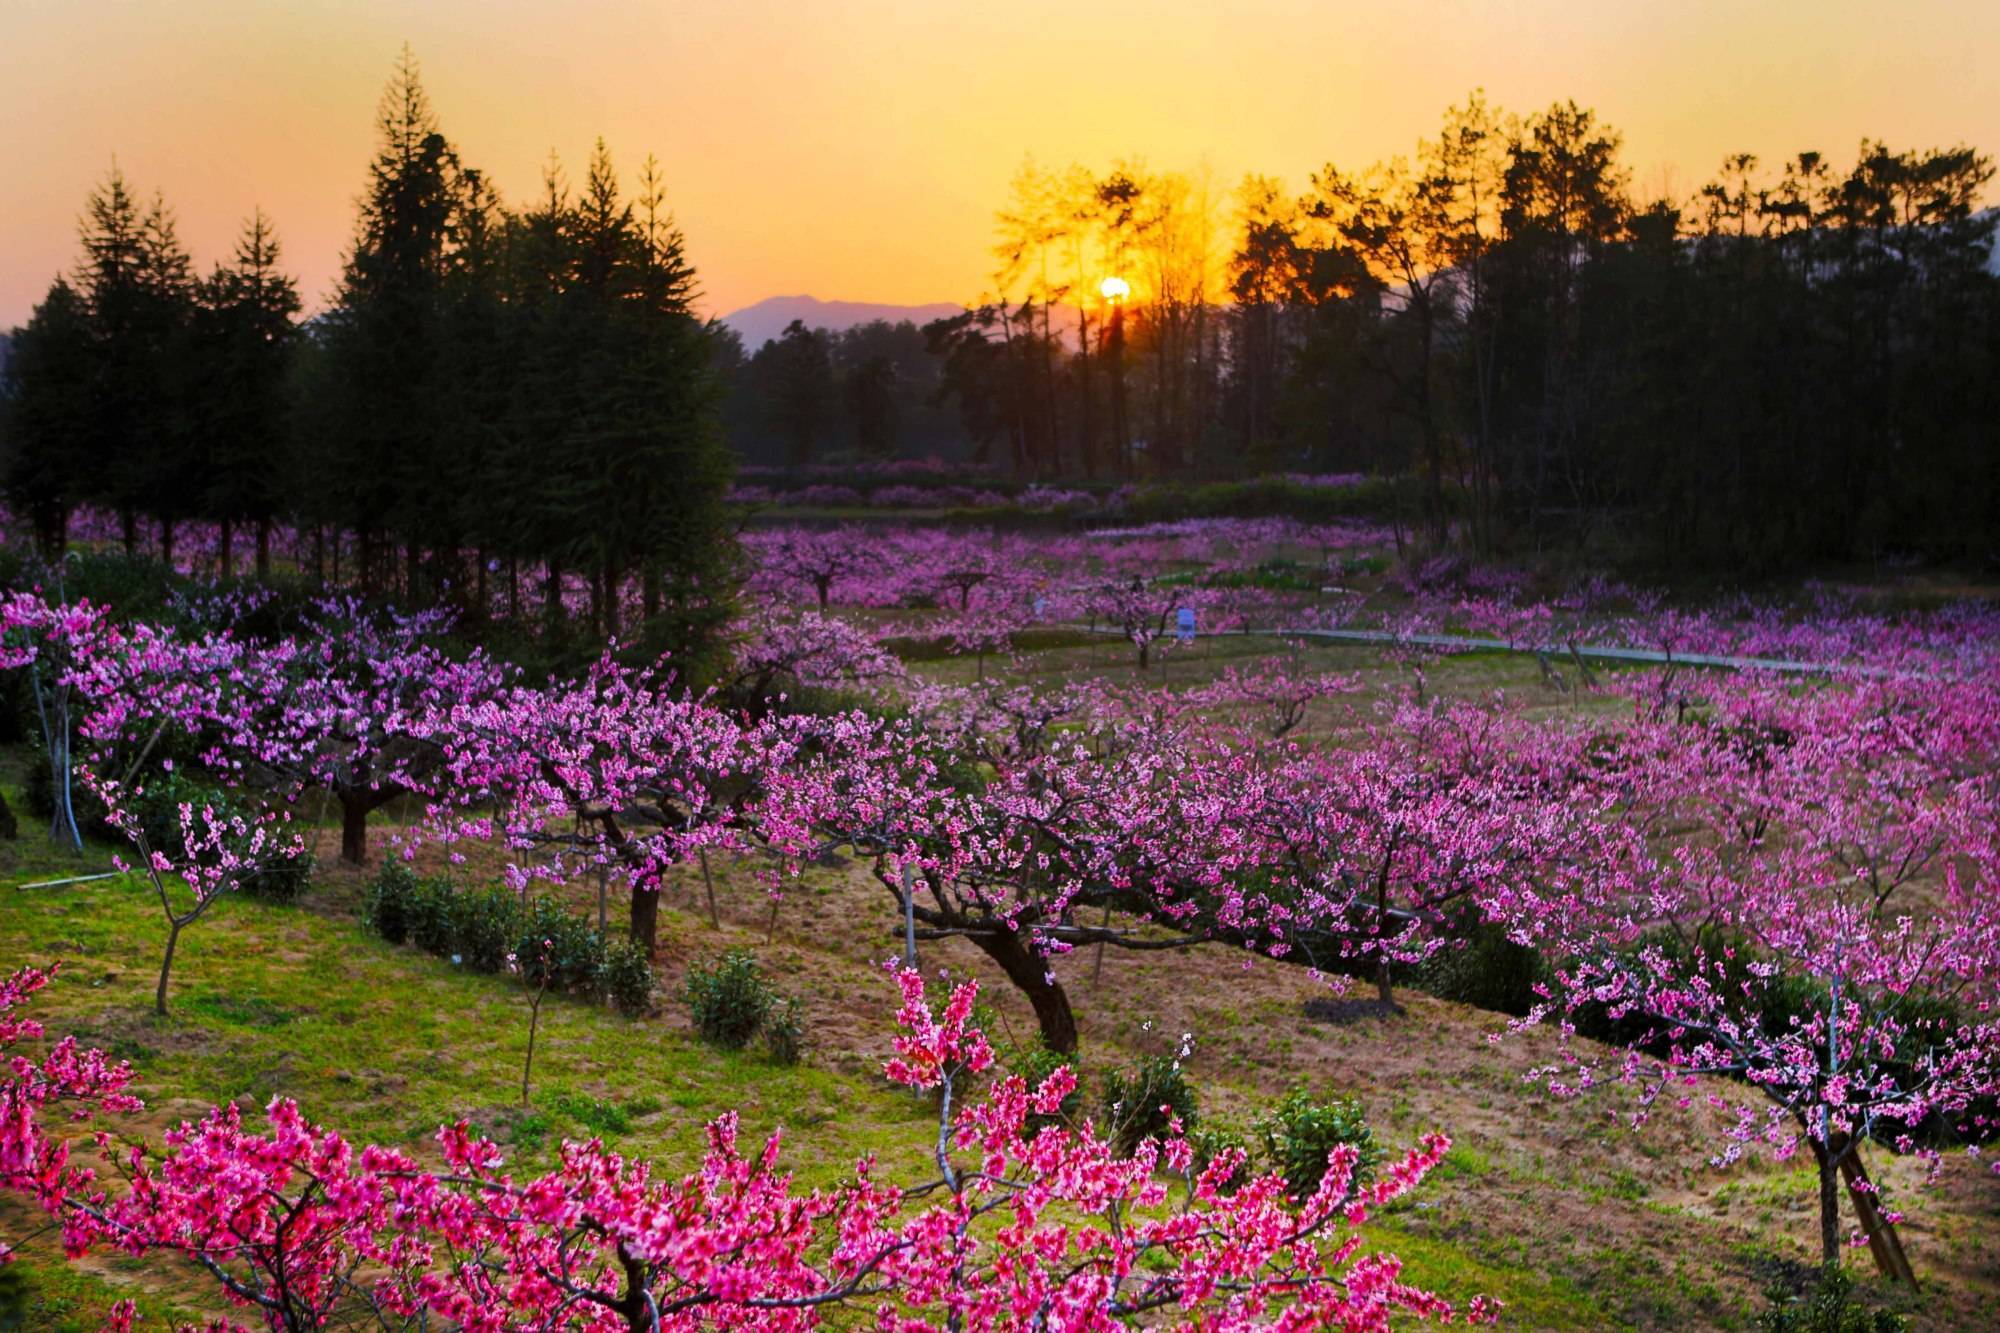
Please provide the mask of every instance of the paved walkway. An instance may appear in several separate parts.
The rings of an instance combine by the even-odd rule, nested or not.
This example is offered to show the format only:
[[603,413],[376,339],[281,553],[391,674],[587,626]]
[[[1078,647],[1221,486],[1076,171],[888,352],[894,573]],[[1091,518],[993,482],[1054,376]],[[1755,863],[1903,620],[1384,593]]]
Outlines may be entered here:
[[[1573,654],[1586,659],[1647,664],[1671,664],[1735,670],[1759,670],[1790,674],[1845,675],[1886,679],[1901,674],[1890,668],[1864,664],[1701,653],[1670,653],[1663,650],[1597,645],[1550,644],[1532,647],[1489,637],[1424,633],[1400,634],[1388,630],[1249,628],[1237,630],[1203,632],[1207,637],[1262,636],[1312,639],[1363,644],[1420,646],[1447,651],[1495,650],[1563,657]],[[1123,631],[1110,627],[1096,627],[1095,633],[1122,636]]]

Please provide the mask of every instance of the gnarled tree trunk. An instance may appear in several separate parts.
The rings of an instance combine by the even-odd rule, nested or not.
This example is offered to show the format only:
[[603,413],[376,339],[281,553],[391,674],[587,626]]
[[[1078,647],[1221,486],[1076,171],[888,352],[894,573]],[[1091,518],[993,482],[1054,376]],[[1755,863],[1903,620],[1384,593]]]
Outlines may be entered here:
[[1057,1053],[1072,1054],[1077,1050],[1078,1035],[1072,1008],[1063,987],[1053,979],[1047,960],[1034,952],[1020,933],[997,930],[973,933],[967,937],[1000,967],[1013,985],[1025,995],[1033,1008],[1044,1044]]

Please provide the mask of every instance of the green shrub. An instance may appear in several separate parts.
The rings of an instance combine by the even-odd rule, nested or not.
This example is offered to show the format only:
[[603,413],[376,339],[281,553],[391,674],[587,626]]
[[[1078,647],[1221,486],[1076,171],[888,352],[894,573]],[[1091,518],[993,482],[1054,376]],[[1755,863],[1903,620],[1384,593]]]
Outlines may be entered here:
[[1271,1168],[1282,1175],[1293,1198],[1305,1200],[1318,1188],[1327,1171],[1329,1154],[1337,1145],[1348,1144],[1357,1148],[1358,1156],[1353,1185],[1369,1179],[1382,1154],[1357,1100],[1314,1101],[1304,1088],[1295,1088],[1254,1125]]
[[1510,940],[1501,926],[1475,921],[1464,926],[1462,941],[1451,943],[1430,955],[1415,968],[1414,985],[1438,998],[1517,1016],[1527,1014],[1540,1000],[1534,988],[1547,979],[1548,968],[1537,951]]
[[767,1051],[773,1062],[787,1066],[799,1064],[804,1057],[806,1042],[806,1030],[799,1001],[794,997],[786,997],[771,1007],[762,1025]]
[[551,989],[573,994],[596,994],[604,956],[604,943],[589,923],[548,898],[534,899],[517,930],[514,950],[525,978],[533,985],[545,981],[540,969],[547,966],[546,982]]
[[[1076,1069],[1076,1057],[1054,1051],[1037,1038],[1025,1044],[992,1038],[992,1045],[998,1062],[1008,1073],[1021,1077],[1031,1092],[1036,1089],[1055,1071],[1066,1066]],[[1063,1099],[1056,1114],[1030,1112],[1024,1131],[1026,1137],[1032,1138],[1044,1129],[1076,1121],[1081,1118],[1083,1097],[1080,1084]],[[973,1024],[991,1036],[1000,1027],[995,1012],[982,1006],[974,1009]]]
[[456,902],[459,895],[455,885],[440,877],[426,877],[419,881],[409,909],[409,939],[417,947],[436,956],[450,958],[458,953]]
[[523,924],[523,914],[517,895],[500,887],[489,887],[482,890],[452,892],[449,899],[452,937],[451,952],[464,966],[485,973],[497,973],[505,969],[507,957],[517,946]]
[[1248,1135],[1234,1126],[1203,1124],[1192,1129],[1187,1136],[1192,1152],[1191,1169],[1196,1176],[1207,1169],[1212,1162],[1226,1151],[1240,1148],[1245,1154],[1245,1159],[1221,1190],[1229,1195],[1242,1186],[1255,1171],[1251,1158],[1251,1145]]
[[712,966],[692,966],[682,989],[696,1030],[704,1040],[728,1049],[739,1049],[746,1045],[762,1026],[777,998],[763,977],[755,957],[745,951],[731,950]]
[[409,940],[413,902],[419,890],[419,881],[413,870],[404,862],[392,859],[385,861],[365,890],[363,922],[390,944],[401,945]]
[[309,844],[294,857],[273,864],[244,880],[241,886],[244,892],[263,901],[286,905],[296,903],[310,883],[316,864],[316,858]]
[[1813,1286],[1801,1293],[1794,1293],[1781,1286],[1766,1291],[1773,1307],[1758,1315],[1756,1327],[1763,1333],[1902,1333],[1909,1326],[1906,1318],[1888,1311],[1871,1310],[1854,1299],[1852,1278],[1837,1264],[1823,1268]]
[[654,977],[645,948],[628,941],[612,941],[607,944],[600,970],[600,989],[607,1001],[620,1013],[628,1017],[638,1017],[650,1011],[654,988]]
[[446,877],[419,877],[400,861],[383,864],[366,891],[363,920],[389,943],[410,944],[475,971],[499,974],[513,954],[528,984],[580,997],[604,1000],[631,1017],[647,1012],[655,981],[645,950],[625,941],[606,941],[583,919],[549,898],[524,903],[516,893],[500,886],[464,891]]
[[[186,804],[194,808],[198,824],[202,809],[211,809],[217,819],[240,818],[248,821],[258,813],[255,807],[239,793],[207,786],[177,772],[166,772],[150,779],[132,797],[129,808],[153,849],[181,849],[186,835],[180,817],[180,805]],[[308,846],[292,857],[273,861],[256,873],[245,877],[237,885],[245,893],[267,901],[290,904],[298,899],[309,883],[316,860]],[[80,803],[76,808],[80,823],[85,820],[86,811]],[[122,840],[124,833],[106,828],[112,839]],[[47,764],[37,766],[46,774]]]
[[1145,1058],[1134,1069],[1108,1071],[1104,1083],[1103,1107],[1108,1136],[1121,1156],[1129,1156],[1144,1139],[1167,1137],[1172,1119],[1178,1119],[1184,1129],[1191,1129],[1197,1122],[1197,1097],[1178,1060],[1164,1055]]

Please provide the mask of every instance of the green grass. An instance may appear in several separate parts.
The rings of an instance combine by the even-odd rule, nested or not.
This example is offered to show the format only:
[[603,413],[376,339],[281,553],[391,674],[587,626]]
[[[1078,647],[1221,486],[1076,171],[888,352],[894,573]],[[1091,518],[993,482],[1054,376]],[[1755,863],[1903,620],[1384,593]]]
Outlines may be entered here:
[[[63,1263],[25,1260],[0,1268],[0,1329],[16,1329],[38,1333],[97,1333],[103,1326],[105,1311],[119,1299],[134,1299],[139,1313],[139,1328],[170,1328],[185,1323],[198,1323],[197,1312],[155,1296],[132,1282],[118,1282]],[[109,1264],[114,1272],[129,1272],[135,1263],[121,1258]]]
[[1403,1280],[1445,1294],[1461,1305],[1473,1295],[1485,1295],[1505,1304],[1504,1326],[1513,1329],[1571,1329],[1605,1327],[1621,1322],[1598,1298],[1565,1275],[1538,1271],[1520,1260],[1530,1256],[1477,1257],[1466,1249],[1434,1235],[1420,1213],[1408,1205],[1369,1220],[1367,1250],[1392,1252],[1404,1262]]
[[[676,1175],[697,1166],[707,1122],[725,1109],[739,1110],[747,1145],[784,1126],[815,1129],[786,1135],[783,1161],[808,1186],[845,1177],[861,1145],[880,1145],[885,1171],[920,1179],[926,1111],[879,1078],[768,1064],[756,1052],[716,1052],[658,1018],[629,1020],[593,1005],[554,999],[543,1007],[530,1107],[519,1106],[528,1012],[518,986],[381,942],[354,921],[237,897],[223,902],[182,937],[164,1019],[151,1010],[164,933],[157,906],[134,878],[22,892],[21,883],[100,869],[109,849],[92,848],[83,864],[49,850],[32,825],[18,844],[0,846],[0,958],[7,967],[62,964],[55,981],[30,1008],[52,1034],[71,1033],[132,1063],[149,1110],[148,1134],[213,1102],[234,1100],[250,1111],[277,1097],[295,1098],[308,1116],[362,1142],[394,1143],[424,1153],[438,1126],[462,1117],[507,1146],[517,1171],[549,1166],[562,1139],[600,1137],[617,1150],[649,1157]],[[45,1245],[25,1261],[27,1328],[96,1328],[109,1302],[132,1292],[106,1277],[52,1263]],[[17,1239],[38,1224],[24,1208],[0,1210],[0,1237]],[[161,1290],[207,1305],[201,1283],[182,1273]]]
[[[71,1031],[132,1061],[149,1099],[237,1100],[249,1107],[290,1096],[312,1117],[362,1139],[414,1144],[461,1115],[489,1125],[518,1102],[528,1011],[517,986],[383,943],[353,923],[239,897],[225,902],[182,938],[165,1018],[150,1013],[150,1000],[163,934],[154,907],[134,882],[116,880],[20,895],[0,918],[0,958],[64,967],[35,1010],[52,1031]],[[754,1053],[719,1053],[655,1020],[626,1020],[595,1006],[559,1000],[545,1005],[535,1064],[535,1100],[568,1134],[587,1133],[677,1164],[692,1164],[708,1117],[732,1105],[741,1110],[747,1136],[806,1120],[848,1122],[855,1140],[910,1116],[910,1104],[882,1083],[808,1066],[772,1067]],[[788,1146],[788,1160],[810,1176],[837,1175],[849,1158],[822,1137]]]

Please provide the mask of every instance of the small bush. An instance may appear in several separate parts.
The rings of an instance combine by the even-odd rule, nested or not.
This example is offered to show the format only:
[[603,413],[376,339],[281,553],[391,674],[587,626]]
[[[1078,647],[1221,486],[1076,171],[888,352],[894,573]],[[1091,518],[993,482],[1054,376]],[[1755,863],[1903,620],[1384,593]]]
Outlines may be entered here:
[[806,1031],[799,1001],[793,997],[787,997],[771,1007],[763,1023],[763,1032],[768,1053],[774,1063],[787,1066],[799,1064],[805,1055]]
[[[257,813],[240,794],[205,786],[174,771],[152,778],[134,794],[130,807],[150,846],[156,849],[181,847],[185,834],[180,817],[180,805],[186,804],[194,808],[198,822],[202,808],[212,809],[217,818],[241,817],[247,821]],[[315,863],[311,848],[303,848],[295,857],[271,862],[257,873],[245,877],[236,885],[243,892],[266,901],[288,904],[300,898],[309,882]],[[125,834],[107,826],[103,832],[113,840],[122,840]],[[75,808],[81,822],[87,817],[83,804]],[[101,815],[92,815],[91,820],[101,823]]]
[[1130,1071],[1113,1070],[1107,1073],[1104,1084],[1104,1118],[1111,1141],[1121,1156],[1129,1156],[1146,1138],[1164,1138],[1170,1133],[1170,1122],[1177,1118],[1184,1129],[1191,1129],[1197,1122],[1197,1097],[1178,1060],[1165,1055],[1146,1058]]
[[1852,1278],[1838,1264],[1825,1267],[1810,1289],[1796,1294],[1780,1286],[1766,1292],[1773,1305],[1758,1316],[1756,1327],[1763,1333],[1902,1333],[1909,1326],[1906,1318],[1888,1311],[1869,1309],[1854,1298]]
[[400,860],[386,860],[365,891],[363,915],[364,923],[390,944],[400,945],[408,941],[411,927],[412,906],[419,889],[419,882],[413,870]]
[[449,958],[459,954],[458,924],[455,906],[459,892],[449,880],[433,877],[420,880],[409,906],[409,939],[415,946],[436,956]]
[[294,857],[273,864],[244,880],[241,885],[244,892],[263,901],[286,905],[296,903],[310,883],[317,859],[308,845]]
[[[994,1039],[992,1043],[998,1063],[1009,1073],[1021,1077],[1031,1091],[1038,1089],[1048,1077],[1064,1066],[1076,1069],[1076,1059],[1053,1050],[1038,1039],[1026,1044]],[[1032,1138],[1044,1129],[1076,1121],[1081,1117],[1083,1097],[1080,1084],[1063,1099],[1057,1112],[1053,1114],[1031,1112],[1025,1126],[1025,1136]],[[995,1012],[982,1006],[974,1010],[974,1024],[990,1036],[999,1026]]]
[[1533,988],[1547,979],[1548,969],[1537,950],[1512,942],[1501,927],[1477,921],[1464,927],[1462,943],[1449,944],[1433,953],[1415,968],[1414,984],[1438,998],[1517,1016],[1527,1014],[1540,999]]
[[[596,994],[605,952],[603,942],[588,922],[549,899],[535,899],[516,928],[514,949],[525,979],[532,985],[545,983],[552,989],[573,994]],[[541,974],[544,966],[548,969],[546,978]]]
[[1254,1125],[1271,1167],[1284,1177],[1288,1191],[1296,1199],[1305,1200],[1318,1188],[1327,1171],[1329,1153],[1340,1144],[1354,1145],[1359,1154],[1353,1183],[1358,1185],[1370,1177],[1382,1154],[1357,1100],[1314,1101],[1304,1088],[1295,1088]]
[[614,941],[607,946],[600,970],[600,988],[607,1001],[620,1013],[628,1017],[638,1017],[648,1012],[652,1005],[654,979],[648,956],[642,947],[627,941]]
[[452,892],[448,900],[450,907],[451,952],[467,967],[485,973],[497,973],[505,969],[507,956],[518,946],[523,914],[517,896],[501,888],[490,887],[483,890]]
[[777,998],[763,977],[755,957],[745,951],[731,950],[711,967],[693,966],[682,988],[696,1029],[703,1039],[727,1049],[739,1049],[746,1045],[762,1026]]

